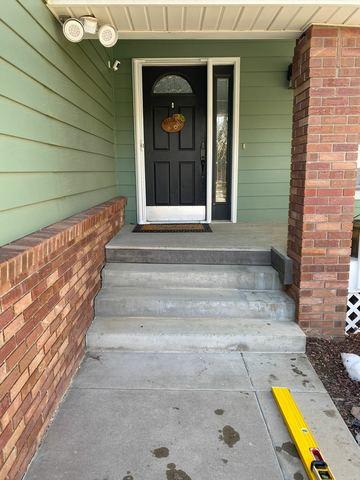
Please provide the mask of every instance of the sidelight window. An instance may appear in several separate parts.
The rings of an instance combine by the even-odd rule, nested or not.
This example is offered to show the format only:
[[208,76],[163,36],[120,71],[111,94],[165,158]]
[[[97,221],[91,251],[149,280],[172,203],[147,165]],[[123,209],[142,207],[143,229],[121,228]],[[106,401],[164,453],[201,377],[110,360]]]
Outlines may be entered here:
[[214,131],[214,146],[213,150],[214,154],[213,167],[213,219],[229,220],[231,213],[231,164],[232,110],[233,66],[215,66],[213,79],[214,87],[214,101],[213,105],[214,113],[213,125]]

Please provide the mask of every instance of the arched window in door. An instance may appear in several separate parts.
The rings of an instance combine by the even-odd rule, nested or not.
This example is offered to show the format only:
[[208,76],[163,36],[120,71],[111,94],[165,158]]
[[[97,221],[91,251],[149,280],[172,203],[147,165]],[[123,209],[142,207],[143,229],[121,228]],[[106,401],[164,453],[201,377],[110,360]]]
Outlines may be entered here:
[[193,92],[192,88],[189,82],[183,77],[179,75],[173,74],[168,74],[163,76],[155,82],[153,87],[152,94],[192,94]]

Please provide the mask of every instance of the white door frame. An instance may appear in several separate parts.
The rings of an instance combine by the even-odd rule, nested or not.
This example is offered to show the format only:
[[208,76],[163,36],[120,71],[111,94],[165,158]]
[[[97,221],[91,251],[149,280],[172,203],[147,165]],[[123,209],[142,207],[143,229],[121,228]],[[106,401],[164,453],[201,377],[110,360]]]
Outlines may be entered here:
[[165,66],[207,65],[207,71],[207,175],[206,198],[206,215],[203,222],[210,223],[212,219],[212,198],[213,134],[213,66],[220,65],[234,65],[233,117],[232,134],[232,174],[231,197],[231,222],[235,223],[237,219],[237,196],[238,174],[239,134],[240,94],[240,57],[221,57],[219,58],[133,58],[132,63],[134,122],[135,160],[136,182],[137,220],[140,224],[152,223],[148,215],[152,207],[146,207],[145,155],[143,109],[143,92],[142,71],[143,65]]

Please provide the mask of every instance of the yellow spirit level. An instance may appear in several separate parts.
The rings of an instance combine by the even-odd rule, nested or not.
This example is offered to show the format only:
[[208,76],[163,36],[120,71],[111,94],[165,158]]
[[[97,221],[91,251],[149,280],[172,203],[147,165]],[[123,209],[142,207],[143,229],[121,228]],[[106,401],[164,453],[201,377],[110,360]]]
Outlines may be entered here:
[[316,442],[305,421],[303,416],[291,394],[289,388],[277,387],[273,387],[272,390],[273,395],[283,417],[285,423],[297,449],[298,453],[310,480],[336,480],[329,467],[325,461]]

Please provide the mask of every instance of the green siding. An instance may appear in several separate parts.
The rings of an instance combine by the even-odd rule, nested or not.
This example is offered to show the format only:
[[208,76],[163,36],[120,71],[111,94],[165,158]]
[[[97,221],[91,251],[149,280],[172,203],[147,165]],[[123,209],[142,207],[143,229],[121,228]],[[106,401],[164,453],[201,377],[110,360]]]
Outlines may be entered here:
[[125,41],[118,42],[112,54],[123,62],[115,77],[115,105],[116,127],[115,133],[117,170],[118,180],[121,192],[129,197],[127,220],[135,223],[136,217],[133,129],[131,58],[152,57],[201,57],[218,56],[241,57],[240,130],[240,145],[245,143],[245,149],[240,148],[239,157],[238,200],[238,221],[261,222],[287,221],[290,168],[290,151],[292,116],[292,90],[288,89],[286,77],[287,69],[292,57],[294,45],[292,41],[260,41]]
[[115,196],[119,192],[116,183],[114,152],[114,99],[113,76],[107,67],[109,51],[102,48],[98,42],[85,41],[78,45],[71,44],[64,39],[59,25],[41,0],[8,0],[1,4],[0,37],[0,245],[27,234]]

